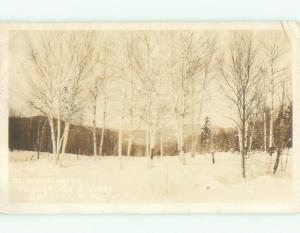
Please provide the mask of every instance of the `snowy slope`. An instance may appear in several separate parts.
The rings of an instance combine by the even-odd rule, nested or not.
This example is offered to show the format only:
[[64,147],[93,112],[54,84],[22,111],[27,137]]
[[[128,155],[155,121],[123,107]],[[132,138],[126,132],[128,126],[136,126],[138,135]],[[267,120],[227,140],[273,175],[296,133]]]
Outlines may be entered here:
[[95,159],[93,157],[70,155],[63,157],[59,166],[54,165],[52,158],[48,153],[43,153],[40,160],[29,160],[34,157],[34,152],[16,151],[10,153],[10,201],[15,202],[98,202],[114,203],[129,202],[156,202],[178,202],[182,203],[195,202],[235,202],[289,202],[292,197],[292,156],[289,156],[289,163],[286,172],[279,171],[276,175],[266,174],[265,169],[266,155],[262,153],[253,155],[247,162],[248,177],[245,181],[240,174],[240,158],[239,154],[223,153],[216,153],[216,163],[213,165],[209,154],[192,157],[186,154],[186,165],[181,164],[178,156],[155,157],[153,160],[151,169],[149,161],[146,157],[123,157],[121,162],[118,157],[109,156]]

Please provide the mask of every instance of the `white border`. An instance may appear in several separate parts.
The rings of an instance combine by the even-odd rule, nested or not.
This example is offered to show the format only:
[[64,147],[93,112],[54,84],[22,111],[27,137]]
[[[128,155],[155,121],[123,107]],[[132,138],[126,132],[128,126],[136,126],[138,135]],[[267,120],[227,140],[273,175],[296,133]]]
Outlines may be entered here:
[[[11,213],[268,213],[299,212],[300,208],[299,198],[300,188],[299,176],[300,172],[299,165],[300,137],[297,131],[300,127],[300,114],[299,110],[300,98],[300,93],[296,89],[300,83],[299,68],[300,70],[300,47],[299,26],[294,22],[281,22],[287,27],[287,33],[291,36],[291,40],[293,44],[293,104],[294,114],[293,118],[294,140],[294,146],[293,150],[294,154],[294,187],[295,199],[293,202],[285,204],[239,204],[235,203],[205,204],[182,204],[178,203],[168,204],[103,204],[96,203],[90,204],[12,204],[8,203],[7,194],[8,161],[6,156],[1,156],[0,161],[1,179],[0,188],[5,191],[5,196],[0,200],[3,204],[0,211]],[[0,33],[6,34],[10,31],[15,30],[282,30],[282,25],[278,22],[258,23],[260,22],[237,22],[201,23],[189,22],[191,23],[156,23],[151,23],[0,23]],[[7,132],[7,121],[1,121],[0,125],[3,130],[1,137],[1,148],[0,155],[8,155]],[[8,79],[8,62],[6,58],[6,62],[2,64],[2,68],[6,82]],[[8,58],[6,48],[2,53],[2,57]],[[7,108],[4,113],[7,116]]]

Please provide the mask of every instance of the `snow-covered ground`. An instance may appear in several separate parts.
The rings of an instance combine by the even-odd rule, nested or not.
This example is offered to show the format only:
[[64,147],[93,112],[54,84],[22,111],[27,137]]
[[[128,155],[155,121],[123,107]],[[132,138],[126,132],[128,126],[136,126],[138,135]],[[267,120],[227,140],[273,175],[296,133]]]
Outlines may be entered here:
[[[247,162],[247,179],[241,178],[240,156],[238,154],[221,152],[215,154],[216,163],[212,164],[210,154],[192,156],[186,154],[186,164],[182,165],[178,156],[154,157],[151,168],[147,157],[123,157],[121,163],[119,158],[114,156],[107,156],[100,159],[86,156],[66,155],[62,158],[59,166],[54,164],[52,156],[47,153],[42,153],[40,160],[35,160],[36,152],[15,151],[10,153],[10,202],[94,202],[117,203],[140,203],[176,202],[181,203],[196,202],[200,203],[209,202],[237,203],[242,202],[288,202],[293,198],[292,183],[292,156],[290,156],[286,172],[279,170],[276,175],[265,173],[266,154],[260,153],[253,155]],[[283,162],[285,161],[286,155],[284,155]]]

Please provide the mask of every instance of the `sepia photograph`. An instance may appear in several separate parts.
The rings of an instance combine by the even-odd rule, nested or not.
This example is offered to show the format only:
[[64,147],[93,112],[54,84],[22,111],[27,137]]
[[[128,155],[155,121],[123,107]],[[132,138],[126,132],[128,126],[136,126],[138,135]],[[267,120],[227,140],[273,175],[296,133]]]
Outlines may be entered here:
[[145,207],[141,212],[172,212],[172,205],[197,206],[197,211],[253,211],[260,212],[272,210],[299,211],[299,183],[295,157],[293,116],[295,99],[293,89],[295,77],[295,40],[293,29],[285,22],[270,23],[247,23],[167,24],[104,24],[99,26],[90,24],[72,25],[62,24],[13,26],[6,31],[7,43],[3,46],[8,58],[7,70],[8,96],[7,205],[30,205],[97,204],[145,206],[154,204],[163,206],[149,210]]

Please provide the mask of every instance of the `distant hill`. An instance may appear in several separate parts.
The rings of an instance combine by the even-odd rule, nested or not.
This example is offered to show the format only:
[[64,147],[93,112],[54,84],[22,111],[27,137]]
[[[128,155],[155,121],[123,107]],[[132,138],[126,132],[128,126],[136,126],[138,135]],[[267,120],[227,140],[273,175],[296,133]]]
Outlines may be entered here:
[[[46,117],[40,116],[36,116],[32,117],[9,117],[9,150],[20,150],[39,151],[38,135],[40,135],[40,151],[47,152],[52,152],[52,146],[50,128]],[[93,141],[91,128],[86,126],[72,124],[70,127],[68,142],[67,144],[66,153],[89,155],[93,155]],[[177,134],[176,129],[170,127],[166,127],[162,129],[163,134],[162,136],[163,140],[164,154],[168,154],[173,155],[178,153],[177,148]],[[105,130],[103,148],[103,154],[108,155],[116,155],[118,150],[118,129],[106,128]],[[133,130],[133,136],[132,151],[131,155],[136,155],[140,156],[145,154],[146,134],[146,130]],[[185,137],[185,145],[187,152],[191,147],[192,125],[185,125],[184,135]],[[129,131],[125,130],[123,132],[123,154],[126,155],[127,151],[128,139]],[[155,154],[160,154],[160,130],[157,129]],[[99,147],[102,128],[96,128],[97,146]],[[216,126],[211,126],[214,136],[220,133],[223,128]],[[201,134],[201,125],[194,125],[194,133]],[[62,122],[62,126],[64,126],[64,122]]]
[[[46,152],[52,152],[51,134],[49,125],[46,117],[40,116],[36,116],[32,117],[9,117],[9,150],[19,150],[38,151],[38,134],[40,134],[41,146],[40,150]],[[89,155],[93,155],[93,143],[92,132],[90,127],[72,124],[70,127],[69,136],[66,151],[66,153]],[[105,130],[103,146],[103,154],[108,155],[113,155],[117,154],[118,144],[118,131],[107,127]],[[134,137],[132,147],[132,155],[145,155],[145,148],[146,132],[143,130],[137,130],[133,132]],[[165,139],[166,149],[174,153],[174,149],[176,141],[176,137],[172,139],[168,138],[172,136],[167,135]],[[128,131],[124,130],[123,135],[123,139],[124,141],[122,149],[124,156],[127,152]],[[97,128],[96,133],[97,141],[99,146],[102,128]],[[64,122],[62,122],[62,126],[64,126]]]

